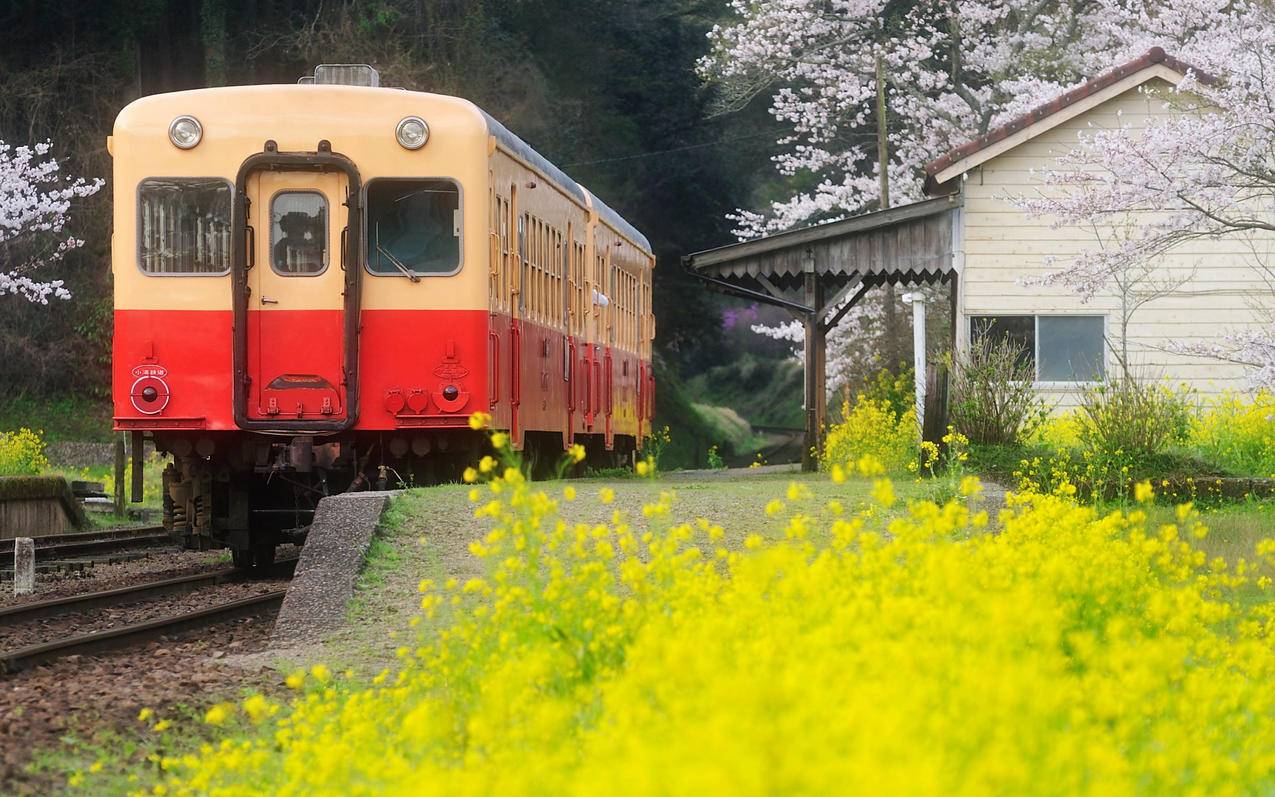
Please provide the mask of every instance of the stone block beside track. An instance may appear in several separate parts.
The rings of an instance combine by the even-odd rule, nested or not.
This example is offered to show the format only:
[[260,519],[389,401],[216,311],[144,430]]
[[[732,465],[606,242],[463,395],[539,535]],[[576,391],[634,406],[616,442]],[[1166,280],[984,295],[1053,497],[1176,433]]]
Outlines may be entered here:
[[325,497],[318,505],[291,583],[277,618],[271,647],[280,648],[316,640],[342,624],[368,549],[381,517],[395,491],[369,491]]

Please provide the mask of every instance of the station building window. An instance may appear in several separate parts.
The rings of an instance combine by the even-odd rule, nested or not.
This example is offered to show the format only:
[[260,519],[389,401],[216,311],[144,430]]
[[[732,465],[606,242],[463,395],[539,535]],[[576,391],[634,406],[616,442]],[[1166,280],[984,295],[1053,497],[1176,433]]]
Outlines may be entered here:
[[974,316],[970,318],[972,340],[977,341],[984,339],[1007,340],[1018,346],[1022,363],[1032,366],[1037,382],[1089,382],[1102,380],[1104,376],[1105,330],[1103,316],[1087,315],[1010,315],[1006,316]]
[[459,185],[449,180],[381,178],[369,182],[367,190],[367,262],[369,271],[378,275],[445,275],[458,272],[461,262],[461,218]]
[[222,178],[147,178],[140,183],[138,191],[138,238],[139,266],[144,273],[156,275],[221,275],[230,271],[232,185]]

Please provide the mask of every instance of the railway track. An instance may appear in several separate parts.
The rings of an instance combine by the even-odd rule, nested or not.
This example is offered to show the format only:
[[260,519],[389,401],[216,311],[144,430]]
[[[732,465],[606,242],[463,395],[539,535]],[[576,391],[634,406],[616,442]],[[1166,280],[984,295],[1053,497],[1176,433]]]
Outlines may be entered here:
[[[12,673],[67,656],[88,654],[123,648],[178,632],[217,624],[225,621],[277,610],[286,594],[286,588],[143,621],[123,624],[102,630],[65,636],[0,652],[0,672]],[[276,576],[290,575],[296,564],[295,558],[275,563],[271,568],[249,574],[231,569],[149,582],[111,590],[20,605],[0,610],[0,632],[29,622],[74,613],[141,602],[146,600],[194,591],[208,586],[247,580],[253,576],[270,575]]]
[[[174,539],[159,525],[40,536],[34,538],[36,562],[114,552],[122,550],[176,545]],[[11,561],[14,553],[14,539],[0,540],[0,561]]]

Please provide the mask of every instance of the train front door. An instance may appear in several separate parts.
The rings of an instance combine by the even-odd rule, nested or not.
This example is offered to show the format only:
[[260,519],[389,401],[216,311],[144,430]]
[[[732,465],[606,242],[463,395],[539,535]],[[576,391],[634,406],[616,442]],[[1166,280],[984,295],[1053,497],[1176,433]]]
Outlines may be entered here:
[[247,346],[247,414],[252,420],[310,422],[320,426],[344,420],[348,412],[344,330],[346,276],[342,256],[346,225],[346,176],[340,172],[311,170],[277,171],[261,169],[248,175],[245,187],[248,199]]

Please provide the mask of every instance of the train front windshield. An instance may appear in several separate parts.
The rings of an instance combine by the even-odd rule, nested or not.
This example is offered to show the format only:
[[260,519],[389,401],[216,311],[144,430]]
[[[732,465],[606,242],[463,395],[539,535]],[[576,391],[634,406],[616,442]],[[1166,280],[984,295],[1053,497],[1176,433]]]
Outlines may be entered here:
[[461,219],[459,186],[450,180],[378,179],[369,183],[367,194],[368,267],[374,274],[389,275],[451,274],[459,269],[461,260]]

